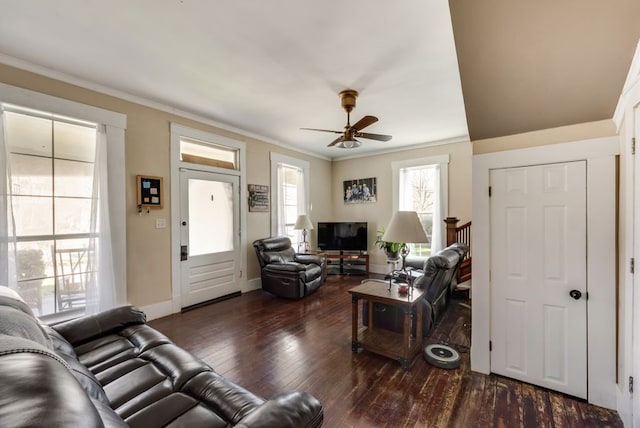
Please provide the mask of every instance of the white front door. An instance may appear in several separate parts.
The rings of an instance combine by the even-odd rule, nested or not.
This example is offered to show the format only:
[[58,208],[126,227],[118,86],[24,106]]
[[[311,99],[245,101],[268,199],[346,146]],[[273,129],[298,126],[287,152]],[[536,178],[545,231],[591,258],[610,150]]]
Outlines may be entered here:
[[492,170],[490,174],[491,197],[490,201],[491,219],[491,372],[587,399],[587,299],[586,264],[586,161]]
[[241,266],[239,246],[239,180],[237,176],[181,169],[180,174],[181,216],[180,222],[181,226],[181,304],[183,308],[240,291],[239,275]]

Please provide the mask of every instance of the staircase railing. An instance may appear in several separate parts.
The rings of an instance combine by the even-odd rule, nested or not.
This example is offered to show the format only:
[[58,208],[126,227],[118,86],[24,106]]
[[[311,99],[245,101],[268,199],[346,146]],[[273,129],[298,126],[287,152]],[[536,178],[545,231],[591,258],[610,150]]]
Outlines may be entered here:
[[471,279],[471,228],[472,222],[470,221],[462,225],[458,226],[459,219],[454,217],[447,217],[444,221],[446,224],[446,238],[447,246],[457,242],[463,243],[467,245],[469,249],[469,251],[461,263],[458,273],[458,283]]

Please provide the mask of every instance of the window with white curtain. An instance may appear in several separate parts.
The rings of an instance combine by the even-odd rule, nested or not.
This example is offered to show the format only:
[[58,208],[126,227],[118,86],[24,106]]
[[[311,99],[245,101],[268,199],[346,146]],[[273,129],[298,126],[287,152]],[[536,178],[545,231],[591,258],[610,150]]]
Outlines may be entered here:
[[0,191],[0,208],[7,217],[0,223],[2,242],[0,253],[0,282],[17,290],[38,316],[67,315],[91,313],[116,305],[114,277],[119,276],[114,272],[107,200],[107,133],[104,125],[2,103],[0,114],[0,184],[5,191]]
[[277,236],[286,236],[290,238],[294,249],[298,249],[298,242],[302,241],[301,231],[293,230],[295,225],[298,215],[308,213],[308,206],[307,206],[309,162],[271,152],[271,158],[272,204],[272,235]]
[[444,247],[445,231],[444,219],[448,209],[448,155],[434,157],[408,160],[404,161],[393,162],[392,166],[394,179],[397,191],[394,195],[394,210],[416,211],[423,227],[429,239],[429,243],[423,244],[409,244],[411,256],[417,256],[426,257]]

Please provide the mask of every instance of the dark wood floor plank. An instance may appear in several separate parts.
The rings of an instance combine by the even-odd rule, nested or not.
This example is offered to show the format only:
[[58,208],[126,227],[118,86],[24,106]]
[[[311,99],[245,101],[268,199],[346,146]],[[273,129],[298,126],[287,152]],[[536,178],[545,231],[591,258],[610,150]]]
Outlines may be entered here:
[[325,284],[316,292],[299,301],[283,300],[260,290],[246,293],[241,296],[149,322],[174,341],[211,365],[217,372],[260,396],[268,398],[286,390],[306,390],[323,402],[326,427],[500,427],[622,427],[621,421],[615,412],[590,405],[580,400],[505,378],[470,372],[470,310],[457,303],[469,300],[452,300],[447,310],[425,343],[446,343],[461,352],[461,366],[449,371],[429,365],[419,354],[406,371],[395,361],[364,351],[354,354],[351,350],[351,300],[348,290],[359,283],[362,277],[330,276]]

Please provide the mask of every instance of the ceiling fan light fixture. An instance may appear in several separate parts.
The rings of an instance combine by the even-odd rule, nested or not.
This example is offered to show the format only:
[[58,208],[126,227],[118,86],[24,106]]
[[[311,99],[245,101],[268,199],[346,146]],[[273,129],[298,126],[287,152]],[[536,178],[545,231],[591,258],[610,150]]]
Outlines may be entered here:
[[344,140],[335,146],[340,148],[351,149],[359,147],[361,144],[361,142],[355,139],[351,139],[353,140]]

